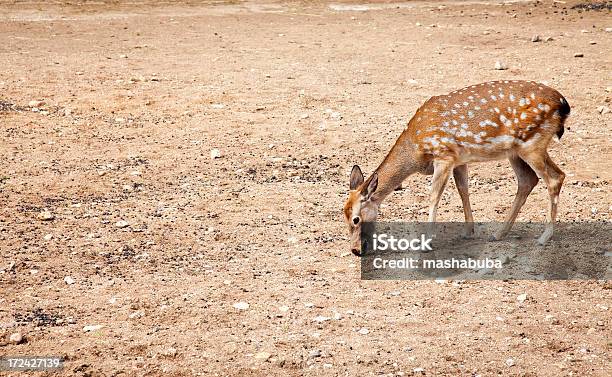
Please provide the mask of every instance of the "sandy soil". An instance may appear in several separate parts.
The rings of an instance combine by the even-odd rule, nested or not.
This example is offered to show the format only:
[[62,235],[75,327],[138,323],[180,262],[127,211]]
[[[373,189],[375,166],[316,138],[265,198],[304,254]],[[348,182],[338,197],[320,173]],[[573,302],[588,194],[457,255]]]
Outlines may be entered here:
[[[98,376],[157,375],[271,375],[602,376],[611,375],[611,282],[456,282],[360,281],[359,260],[350,254],[341,212],[351,166],[358,162],[368,174],[376,167],[419,105],[430,96],[475,83],[496,79],[532,79],[546,82],[563,93],[573,107],[568,131],[550,153],[567,174],[559,215],[561,221],[611,220],[612,114],[599,107],[611,107],[612,40],[610,11],[571,10],[576,1],[498,3],[481,1],[384,3],[298,2],[291,3],[195,2],[0,2],[0,355],[60,355],[67,359],[63,375]],[[502,220],[515,192],[514,174],[506,161],[471,166],[470,187],[477,221]],[[415,175],[387,200],[380,218],[390,221],[424,219],[429,178]],[[527,202],[518,221],[543,221],[547,200],[546,188],[540,183]],[[452,183],[443,196],[439,220],[462,220],[460,201]],[[508,65],[508,70],[493,70],[496,60]],[[9,339],[14,332],[24,336],[19,345]],[[220,158],[210,159],[212,149],[219,149]],[[248,303],[248,309],[235,309],[236,303]],[[104,326],[85,333],[84,326]]]

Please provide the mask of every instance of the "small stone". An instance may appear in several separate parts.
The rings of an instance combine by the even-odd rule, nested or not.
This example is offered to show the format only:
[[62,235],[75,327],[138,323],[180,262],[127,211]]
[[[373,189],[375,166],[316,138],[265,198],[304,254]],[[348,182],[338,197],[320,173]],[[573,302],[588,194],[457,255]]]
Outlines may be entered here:
[[525,302],[527,298],[527,294],[525,293],[521,294],[517,296],[517,300],[520,304],[521,303]]
[[19,333],[14,333],[10,335],[9,340],[12,344],[20,344],[24,342],[24,337]]
[[507,70],[508,68],[505,64],[500,61],[496,61],[495,66],[495,70]]
[[46,234],[43,238],[45,239],[43,240],[50,241],[53,237],[53,235],[51,234]]
[[362,335],[365,335],[369,334],[369,330],[366,328],[362,328],[358,330],[358,333]]
[[540,36],[536,34],[537,35],[534,35],[531,39],[532,42],[539,42],[541,41],[541,37]]
[[28,105],[29,107],[34,108],[38,108],[44,105],[45,103],[44,101],[34,100],[33,100],[28,103]]
[[424,368],[418,367],[413,369],[413,373],[418,374],[423,374],[425,373]]
[[314,307],[314,304],[312,303],[306,303],[303,305],[307,308],[311,308]]
[[211,104],[211,107],[214,109],[222,109],[226,106],[223,104]]
[[606,106],[600,106],[598,107],[597,108],[597,112],[599,112],[601,114],[606,114],[612,112],[612,110]]
[[317,358],[322,356],[320,355],[322,355],[320,350],[313,350],[309,352],[308,358],[312,359],[313,358]]
[[177,349],[173,347],[167,348],[169,349],[164,350],[163,355],[167,357],[175,357],[177,354]]
[[579,58],[584,57],[584,54],[582,53],[576,53],[573,55],[575,58]]
[[511,367],[515,365],[515,361],[512,358],[508,358],[505,362],[508,367]]
[[221,157],[221,153],[219,149],[212,149],[210,153],[211,160],[212,159],[217,159]]
[[313,319],[314,322],[318,322],[320,323],[331,320],[331,318],[329,317],[322,316],[318,316]]
[[303,115],[302,113],[300,117],[301,119],[305,119],[309,118],[309,114],[305,113]]
[[129,226],[129,223],[126,221],[122,220],[115,222],[115,226],[118,228],[125,228]]
[[612,32],[612,28],[605,28],[605,31],[608,32]]
[[141,318],[144,317],[145,314],[144,311],[140,310],[130,314],[129,317],[131,319]]
[[103,328],[105,326],[103,325],[86,325],[88,326],[84,326],[83,329],[84,332],[92,332],[97,331]]
[[550,37],[546,37],[544,41],[546,42],[550,42],[555,40],[553,38],[549,36]]
[[279,306],[279,310],[282,312],[288,312],[290,308],[287,306],[281,306],[280,308]]
[[419,22],[418,22],[414,25],[418,27],[422,26],[423,25]]
[[248,303],[244,302],[239,302],[234,304],[233,303],[233,307],[238,310],[245,310],[249,308],[251,306]]
[[129,57],[125,54],[121,54],[119,57],[124,59]]
[[125,121],[125,119],[121,117],[117,117],[116,119],[115,117],[115,122],[118,123],[124,123]]
[[595,41],[589,41],[589,44],[591,45],[595,45],[598,43]]
[[50,211],[46,210],[44,210],[38,214],[38,219],[44,221],[50,221],[54,219],[56,217]]
[[254,355],[254,357],[255,359],[263,361],[266,361],[272,356],[271,353],[267,352],[260,352]]
[[338,121],[342,119],[342,115],[338,112],[331,112],[330,115],[330,119],[336,121]]
[[71,276],[67,276],[64,278],[64,282],[69,285],[71,285],[75,283],[75,281]]

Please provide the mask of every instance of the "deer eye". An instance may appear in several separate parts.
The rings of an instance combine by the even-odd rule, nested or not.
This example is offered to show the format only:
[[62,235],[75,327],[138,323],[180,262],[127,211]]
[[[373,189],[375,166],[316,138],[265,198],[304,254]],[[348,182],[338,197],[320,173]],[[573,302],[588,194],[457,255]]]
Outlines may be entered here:
[[361,220],[359,216],[356,216],[352,218],[352,221],[354,225],[360,224],[359,223]]

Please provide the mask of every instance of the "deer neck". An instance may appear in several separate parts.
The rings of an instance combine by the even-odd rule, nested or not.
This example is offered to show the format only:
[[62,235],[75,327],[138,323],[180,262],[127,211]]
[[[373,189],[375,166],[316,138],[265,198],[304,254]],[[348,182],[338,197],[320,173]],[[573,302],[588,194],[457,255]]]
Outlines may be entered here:
[[391,193],[400,186],[404,179],[413,174],[424,169],[427,163],[418,158],[416,146],[403,134],[398,139],[383,161],[376,170],[378,177],[378,187],[372,198],[375,203],[379,204]]

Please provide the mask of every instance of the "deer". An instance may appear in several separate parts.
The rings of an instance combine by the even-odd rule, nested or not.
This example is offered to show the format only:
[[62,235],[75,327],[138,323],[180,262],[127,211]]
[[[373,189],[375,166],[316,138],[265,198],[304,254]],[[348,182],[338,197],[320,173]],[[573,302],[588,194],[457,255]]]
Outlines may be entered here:
[[445,187],[452,173],[463,207],[467,237],[474,236],[474,223],[468,191],[468,164],[482,162],[508,159],[516,176],[518,188],[510,210],[499,230],[491,237],[491,241],[501,240],[508,234],[527,198],[540,179],[544,180],[549,194],[549,203],[544,231],[537,240],[538,244],[545,245],[553,234],[560,192],[565,176],[564,172],[552,161],[547,150],[552,138],[560,139],[564,132],[564,124],[570,113],[569,103],[558,91],[543,84],[532,81],[514,80],[486,82],[470,86],[442,95],[432,97],[419,107],[382,162],[366,180],[359,165],[354,165],[350,174],[349,193],[343,208],[344,217],[349,229],[350,244],[352,253],[359,256],[361,252],[360,234],[362,223],[376,221],[382,201],[409,176],[416,173],[433,175],[430,188],[428,221],[433,224],[436,220],[437,208]]

